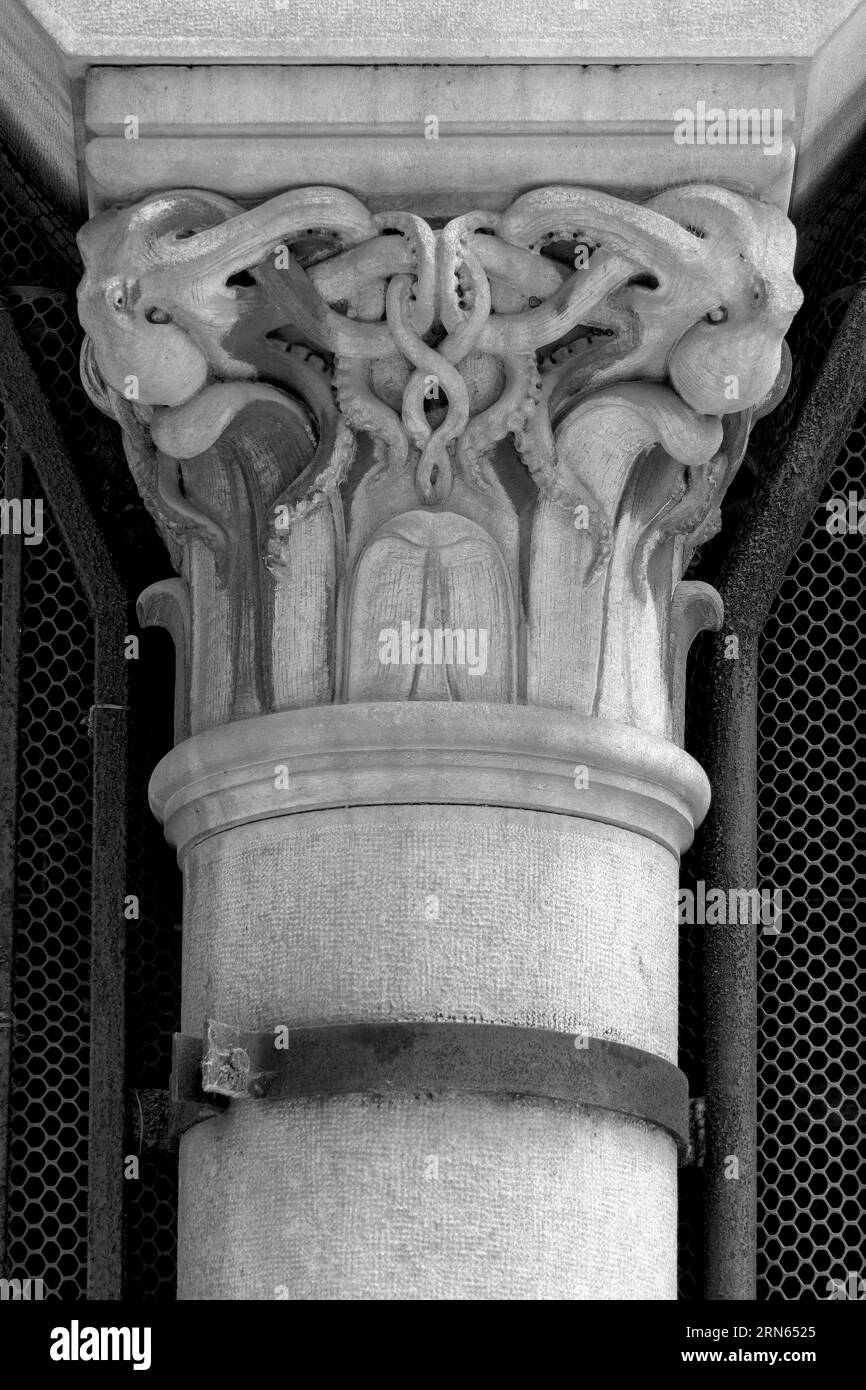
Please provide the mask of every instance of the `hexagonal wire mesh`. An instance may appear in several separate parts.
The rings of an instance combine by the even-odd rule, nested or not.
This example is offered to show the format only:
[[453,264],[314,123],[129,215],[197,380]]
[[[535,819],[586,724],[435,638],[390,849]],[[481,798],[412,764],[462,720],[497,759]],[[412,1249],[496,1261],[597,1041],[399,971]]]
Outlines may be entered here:
[[[12,1007],[14,1021],[8,1167],[8,1265],[17,1277],[43,1278],[47,1296],[83,1298],[87,1259],[87,1189],[89,1000],[91,763],[85,716],[92,701],[93,627],[76,572],[62,545],[54,518],[45,508],[43,543],[25,550],[22,591],[20,681],[27,694],[19,709],[17,902]],[[41,495],[36,477],[25,469],[25,497]]]
[[[47,1297],[82,1297],[86,1286],[89,1003],[91,760],[84,720],[93,698],[93,626],[76,571],[47,505],[42,544],[21,547],[22,560],[15,937],[11,1003],[13,1020],[9,1112],[7,1268],[13,1276],[43,1279]],[[58,356],[51,348],[58,332],[69,338],[68,312],[58,294],[44,293],[38,306],[29,285],[47,263],[54,278],[63,266],[63,230],[47,209],[23,208],[6,195],[5,180],[2,189],[0,260],[1,312],[21,303],[30,322],[44,314],[47,333],[43,360],[46,379],[56,376]],[[24,467],[22,495],[35,500],[42,493],[33,469]],[[23,287],[19,293],[6,291],[9,283]]]
[[[46,507],[44,544],[23,549],[22,644],[20,671],[19,818],[15,868],[17,895],[13,1010],[16,1020],[11,1083],[7,1270],[12,1275],[45,1279],[46,1297],[83,1298],[86,1291],[90,869],[92,757],[84,723],[93,698],[93,622],[62,537]],[[166,573],[165,555],[135,494],[116,437],[83,393],[77,364],[81,337],[73,296],[80,270],[71,231],[7,155],[0,160],[0,310],[9,313],[30,356],[107,542],[132,594]],[[163,634],[142,633],[140,661],[131,665],[129,889],[141,898],[141,918],[128,924],[126,939],[127,1003],[127,1078],[131,1088],[168,1085],[171,1034],[179,1025],[179,873],[147,804],[148,773],[171,744],[172,657]],[[125,1184],[126,1289],[131,1298],[174,1296],[175,1164],[169,1155],[141,1156],[140,1179]]]
[[[866,873],[866,844],[862,828],[863,737],[859,714],[866,657],[864,536],[829,534],[826,525],[827,512],[819,507],[780,592],[762,640],[759,718],[759,881],[783,890],[785,915],[781,935],[762,935],[759,956],[759,1201],[758,1286],[759,1298],[827,1298],[828,1280],[863,1274],[863,1207],[862,1112],[857,1098],[862,1088],[863,954],[857,951]],[[866,411],[848,440],[825,497],[863,496],[866,455]]]
[[[758,1199],[757,1292],[759,1299],[827,1298],[829,1279],[864,1273],[862,1222],[864,1182],[862,1112],[855,1098],[862,1088],[863,969],[856,942],[862,926],[866,862],[862,825],[863,747],[858,708],[866,679],[864,620],[866,560],[862,535],[832,536],[826,527],[828,498],[863,494],[866,486],[866,402],[774,603],[760,646],[758,737],[758,879],[784,892],[785,916],[781,935],[762,935],[758,961]],[[812,255],[801,278],[807,301],[791,340],[795,366],[782,414],[759,425],[754,445],[771,457],[781,447],[840,325],[855,285],[866,276],[866,150],[861,149],[838,196],[826,205],[810,234]]]
[[[862,1034],[863,974],[855,953],[866,871],[862,829],[862,739],[857,720],[866,672],[863,630],[865,553],[860,535],[832,537],[826,528],[828,498],[864,495],[865,420],[862,413],[846,443],[817,511],[793,558],[764,631],[760,651],[758,751],[758,884],[782,889],[785,915],[782,935],[760,935],[758,951],[758,1183],[757,1292],[758,1299],[826,1298],[828,1279],[862,1272],[862,1119],[855,1097],[863,1082],[857,1043]],[[809,230],[811,257],[798,277],[806,298],[789,336],[793,362],[790,391],[772,415],[757,425],[750,443],[751,465],[759,475],[777,463],[844,315],[854,287],[866,274],[866,150],[849,161],[846,180]],[[680,1064],[690,1077],[693,1094],[703,1094],[701,929],[683,927],[680,954]],[[697,1296],[703,1236],[700,1173],[689,1168],[680,1172],[680,1297]],[[687,726],[702,719],[701,642],[690,667]],[[699,873],[692,854],[685,856],[682,883],[691,887]],[[714,582],[719,555],[692,575]]]
[[[863,687],[859,619],[863,556],[855,538],[829,539],[818,514],[796,557],[764,637],[761,716],[761,882],[789,881],[790,931],[772,943],[772,962],[761,959],[761,1156],[759,1297],[794,1297],[815,1292],[816,1280],[854,1265],[853,1203],[859,1191],[852,1104],[856,1057],[852,1049],[857,993],[851,935],[862,862],[853,865],[856,772],[848,757],[854,743],[852,691]],[[46,547],[25,566],[18,926],[14,1005],[27,1025],[15,1034],[10,1169],[10,1260],[23,1275],[46,1278],[50,1295],[81,1297],[84,1289],[87,1102],[87,898],[89,747],[80,722],[90,701],[91,626],[75,574],[52,519],[46,516]],[[77,365],[79,334],[70,293],[79,272],[69,230],[40,195],[19,178],[0,182],[0,284],[83,473],[85,488],[134,593],[166,568],[121,464],[100,475],[88,468],[104,439],[101,423],[80,388]],[[127,938],[128,1078],[134,1089],[167,1084],[170,1034],[179,1024],[179,876],[146,805],[147,774],[170,743],[170,657],[161,634],[144,634],[131,699],[139,715],[133,734],[129,880],[143,907]],[[845,308],[845,288],[863,271],[862,244],[852,232],[858,189],[835,202],[815,232],[816,249],[805,281],[809,301],[792,338],[794,369],[791,392],[768,426],[757,429],[752,450],[759,463],[770,430],[784,439]],[[176,1210],[175,1164],[169,1157],[142,1155],[141,1180],[126,1187],[126,1292],[130,1298],[173,1298]],[[701,1090],[699,945],[684,936],[681,975],[681,1063]],[[693,1296],[701,1240],[697,1189],[691,1194],[681,1232],[681,1296]],[[830,491],[843,494],[862,483],[863,423],[849,442]],[[803,851],[815,841],[826,851],[819,873]],[[812,764],[825,733],[829,740],[819,770]],[[827,594],[838,625],[828,634]],[[159,671],[161,699],[154,700],[151,679]],[[684,1182],[693,1189],[700,1175],[685,1171]],[[821,694],[833,700],[833,711],[822,710]]]

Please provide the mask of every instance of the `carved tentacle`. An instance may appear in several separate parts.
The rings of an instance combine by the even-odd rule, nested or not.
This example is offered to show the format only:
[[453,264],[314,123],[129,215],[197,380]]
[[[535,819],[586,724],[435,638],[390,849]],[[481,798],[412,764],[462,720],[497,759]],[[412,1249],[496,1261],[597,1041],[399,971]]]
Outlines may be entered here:
[[478,347],[501,356],[538,349],[565,336],[590,316],[604,298],[625,282],[634,269],[634,262],[620,255],[599,253],[586,270],[578,271],[547,300],[536,308],[513,314],[498,314],[488,321],[478,339]]
[[241,411],[256,401],[269,403],[292,412],[309,434],[311,442],[315,445],[315,437],[305,413],[297,402],[271,386],[253,382],[213,383],[191,401],[172,409],[158,407],[154,409],[151,430],[152,439],[161,453],[176,459],[192,459],[202,454],[216,442]]
[[407,390],[404,396],[403,419],[411,439],[421,453],[416,472],[417,487],[426,502],[442,500],[451,491],[452,473],[447,446],[464,428],[469,416],[468,396],[465,383],[459,373],[443,356],[427,346],[413,331],[407,321],[407,302],[411,281],[406,277],[395,277],[389,284],[387,300],[388,323],[400,349],[416,368],[412,381],[416,386],[420,378],[423,392],[423,375],[431,375],[442,382],[448,399],[448,408],[445,420],[436,430],[432,431],[418,403],[416,392]]
[[467,239],[468,247],[487,274],[503,281],[520,291],[525,298],[544,299],[555,293],[572,274],[571,267],[491,235],[476,233]]
[[[436,238],[430,226],[422,219],[412,214],[398,212],[375,217],[378,226],[396,228],[411,249],[413,261],[411,272],[414,278],[408,320],[415,333],[422,336],[430,330],[436,314]],[[395,269],[391,275],[400,273]]]
[[486,410],[469,421],[458,446],[458,458],[468,478],[476,486],[486,486],[481,469],[485,454],[508,432],[513,433],[522,452],[523,442],[531,430],[531,423],[537,407],[539,388],[538,369],[534,354],[512,354],[503,359],[506,379],[504,388],[498,400]]
[[334,379],[338,403],[344,417],[356,432],[366,432],[373,438],[377,456],[376,473],[382,477],[390,470],[405,465],[409,451],[409,440],[399,414],[380,399],[372,390],[370,363],[362,359],[339,360],[335,368]]
[[292,525],[335,494],[346,478],[354,455],[354,439],[337,411],[327,365],[315,354],[297,345],[281,350],[273,344],[267,359],[270,374],[304,401],[315,422],[317,441],[315,453],[306,468],[275,499],[270,509],[268,526],[265,533],[263,554],[268,569],[283,562]]
[[157,451],[157,491],[164,508],[174,519],[176,532],[196,535],[213,553],[218,578],[223,584],[226,580],[231,542],[227,531],[207,509],[188,502],[181,490],[179,465],[177,460]]
[[[473,519],[507,555],[515,598],[524,584],[528,629],[522,684],[528,698],[621,719],[670,737],[676,700],[664,684],[683,647],[670,628],[682,618],[683,634],[715,612],[713,596],[676,588],[691,550],[718,525],[720,499],[741,460],[751,420],[774,404],[788,377],[782,338],[801,297],[790,275],[794,233],[779,211],[729,191],[689,185],[638,206],[588,189],[560,187],[527,193],[503,213],[471,212],[437,232],[411,212],[371,213],[351,194],[324,188],[294,190],[252,210],[195,189],[154,195],[133,208],[102,214],[82,233],[81,317],[89,334],[81,365],[93,399],[122,422],[133,475],[190,587],[194,729],[250,713],[331,699],[346,688],[344,622],[355,565],[371,535],[406,536],[399,518],[419,505]],[[519,479],[500,480],[487,460],[508,432],[539,489],[524,575],[515,510]],[[447,393],[444,421],[425,414],[425,387],[432,376]],[[373,437],[373,460],[361,453],[351,487],[342,496],[361,431]],[[579,241],[590,253],[576,269],[562,258]],[[194,635],[207,612],[215,657]],[[406,698],[433,697],[434,685],[412,681]],[[229,673],[222,686],[210,679],[215,662]],[[260,552],[269,575],[250,569]]]
[[417,254],[411,243],[403,236],[398,237],[382,235],[351,247],[309,268],[306,273],[322,298],[331,305],[348,300],[357,294],[359,288],[373,282],[386,282],[393,274],[410,273],[417,268]]
[[501,215],[498,232],[505,240],[524,247],[539,247],[544,241],[568,230],[578,230],[582,236],[651,267],[678,264],[690,269],[699,262],[701,253],[694,237],[651,206],[632,203],[598,191],[576,186],[554,185],[522,195]]

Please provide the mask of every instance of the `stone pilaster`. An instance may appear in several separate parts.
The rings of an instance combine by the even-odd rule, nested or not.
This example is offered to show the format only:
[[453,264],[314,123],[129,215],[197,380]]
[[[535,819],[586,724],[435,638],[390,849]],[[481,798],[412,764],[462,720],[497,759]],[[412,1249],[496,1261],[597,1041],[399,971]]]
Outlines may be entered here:
[[[141,621],[168,625],[177,646],[176,747],[153,774],[152,801],[185,871],[183,1033],[202,1036],[213,1018],[242,1031],[457,1022],[566,1034],[591,1051],[615,1043],[676,1063],[676,892],[678,861],[709,801],[705,775],[681,749],[685,661],[695,633],[722,620],[716,592],[683,578],[691,553],[717,526],[720,501],[741,461],[754,415],[772,407],[787,382],[783,336],[801,298],[791,276],[794,230],[778,210],[721,188],[693,183],[637,204],[567,184],[526,193],[503,212],[465,213],[439,228],[406,211],[372,213],[353,195],[323,186],[291,191],[246,212],[226,197],[191,190],[153,195],[130,209],[101,213],[82,231],[84,375],[95,400],[122,424],[130,466],[179,573],[141,596]],[[422,1082],[408,1090],[241,1100],[188,1132],[181,1149],[181,1298],[667,1298],[675,1296],[676,1145],[668,1129],[617,1106]]]

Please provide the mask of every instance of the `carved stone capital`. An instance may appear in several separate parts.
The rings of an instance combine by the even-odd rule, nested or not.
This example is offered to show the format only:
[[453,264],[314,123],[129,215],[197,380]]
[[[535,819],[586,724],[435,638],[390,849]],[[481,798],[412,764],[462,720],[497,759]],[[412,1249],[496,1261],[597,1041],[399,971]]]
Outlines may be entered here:
[[463,214],[439,228],[406,211],[373,214],[354,196],[326,186],[293,190],[250,210],[212,192],[172,191],[94,218],[79,236],[86,273],[79,292],[85,381],[95,401],[122,423],[130,467],[181,576],[142,595],[141,620],[169,626],[179,652],[178,738],[254,715],[329,703],[422,700],[538,705],[624,723],[671,740],[681,738],[685,658],[695,632],[721,622],[720,601],[712,588],[682,580],[693,549],[717,529],[720,501],[741,461],[753,418],[774,406],[787,383],[785,332],[802,299],[791,273],[795,230],[780,211],[713,185],[672,188],[640,205],[566,184],[527,193],[504,211]]

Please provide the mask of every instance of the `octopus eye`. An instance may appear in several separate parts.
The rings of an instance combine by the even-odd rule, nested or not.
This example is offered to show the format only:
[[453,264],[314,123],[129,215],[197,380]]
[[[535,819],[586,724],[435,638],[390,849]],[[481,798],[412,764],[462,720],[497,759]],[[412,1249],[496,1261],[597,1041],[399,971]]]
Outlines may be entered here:
[[724,323],[728,317],[727,310],[723,305],[709,311],[705,316],[708,323],[715,324]]
[[157,307],[152,307],[145,311],[145,317],[147,322],[158,325],[172,323],[171,315],[164,310]]

